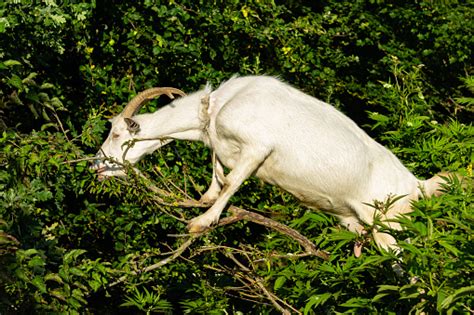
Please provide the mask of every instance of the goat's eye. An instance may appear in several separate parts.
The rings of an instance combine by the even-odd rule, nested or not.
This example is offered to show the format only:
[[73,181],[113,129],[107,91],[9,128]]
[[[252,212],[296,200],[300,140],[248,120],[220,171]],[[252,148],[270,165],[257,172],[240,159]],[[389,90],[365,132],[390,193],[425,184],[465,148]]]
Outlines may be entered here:
[[119,138],[121,136],[117,133],[112,133],[112,138],[115,139]]

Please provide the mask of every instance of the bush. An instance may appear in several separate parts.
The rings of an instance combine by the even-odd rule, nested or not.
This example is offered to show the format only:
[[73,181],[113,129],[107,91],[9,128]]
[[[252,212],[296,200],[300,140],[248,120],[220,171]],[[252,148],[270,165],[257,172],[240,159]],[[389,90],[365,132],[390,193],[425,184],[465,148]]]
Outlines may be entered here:
[[[329,262],[306,255],[298,243],[286,236],[255,224],[242,222],[218,228],[196,240],[180,258],[153,270],[147,270],[183,244],[180,234],[186,233],[186,220],[203,211],[196,208],[186,209],[157,202],[156,195],[145,187],[143,179],[131,175],[129,181],[113,180],[98,183],[84,158],[96,152],[107,132],[106,118],[113,117],[136,92],[152,86],[175,86],[191,92],[209,82],[216,86],[234,74],[274,74],[307,92],[335,105],[364,127],[372,136],[392,150],[421,179],[441,170],[456,170],[471,179],[474,155],[472,47],[473,7],[460,1],[401,3],[386,1],[331,1],[313,4],[300,1],[161,2],[148,0],[136,2],[105,1],[85,3],[49,0],[34,4],[29,1],[6,0],[0,4],[0,272],[0,313],[123,313],[132,311],[171,313],[272,313],[283,308],[304,313],[472,313],[473,223],[472,186],[463,187],[455,180],[447,187],[445,196],[414,202],[410,218],[401,220],[405,230],[395,233],[403,250],[401,257],[380,251],[369,241],[342,229],[333,218],[304,208],[284,192],[251,178],[232,199],[232,204],[266,215],[302,233],[320,248],[332,253]],[[208,185],[211,171],[209,152],[202,144],[177,141],[140,163],[139,167],[156,185],[174,191],[168,202],[181,198],[198,198]],[[366,243],[363,256],[357,260],[351,251],[355,240]],[[151,102],[143,111],[154,111],[162,102]],[[397,261],[405,275],[397,275],[392,266]]]

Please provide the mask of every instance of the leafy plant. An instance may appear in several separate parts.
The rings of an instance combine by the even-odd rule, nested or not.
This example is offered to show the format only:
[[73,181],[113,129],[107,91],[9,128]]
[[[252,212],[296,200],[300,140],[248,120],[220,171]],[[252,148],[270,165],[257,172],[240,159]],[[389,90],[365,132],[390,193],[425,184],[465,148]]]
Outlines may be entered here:
[[172,305],[167,301],[160,298],[160,293],[155,291],[150,292],[145,287],[142,294],[136,287],[132,296],[126,296],[126,302],[122,303],[121,306],[134,307],[148,314],[159,312],[160,313],[169,313],[172,309]]

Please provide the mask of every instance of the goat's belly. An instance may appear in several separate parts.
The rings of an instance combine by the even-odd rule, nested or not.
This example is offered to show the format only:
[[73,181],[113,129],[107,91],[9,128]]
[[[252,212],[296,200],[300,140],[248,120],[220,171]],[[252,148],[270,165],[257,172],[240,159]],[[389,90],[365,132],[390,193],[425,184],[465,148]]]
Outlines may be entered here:
[[271,168],[269,169],[264,166],[258,169],[255,175],[267,183],[275,185],[281,188],[291,194],[296,198],[304,205],[310,208],[319,210],[333,215],[342,216],[352,216],[354,212],[349,205],[349,203],[339,197],[348,195],[348,192],[327,192],[322,190],[320,185],[306,181],[302,178],[293,176],[288,174],[282,174]]

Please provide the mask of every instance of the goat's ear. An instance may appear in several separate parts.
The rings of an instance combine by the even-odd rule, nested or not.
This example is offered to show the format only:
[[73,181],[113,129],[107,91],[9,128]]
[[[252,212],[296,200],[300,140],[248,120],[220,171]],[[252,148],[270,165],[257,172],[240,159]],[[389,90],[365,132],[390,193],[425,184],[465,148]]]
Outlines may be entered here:
[[130,133],[135,133],[139,131],[140,130],[140,126],[137,122],[130,118],[124,118],[125,122],[126,122],[128,131],[132,132]]

